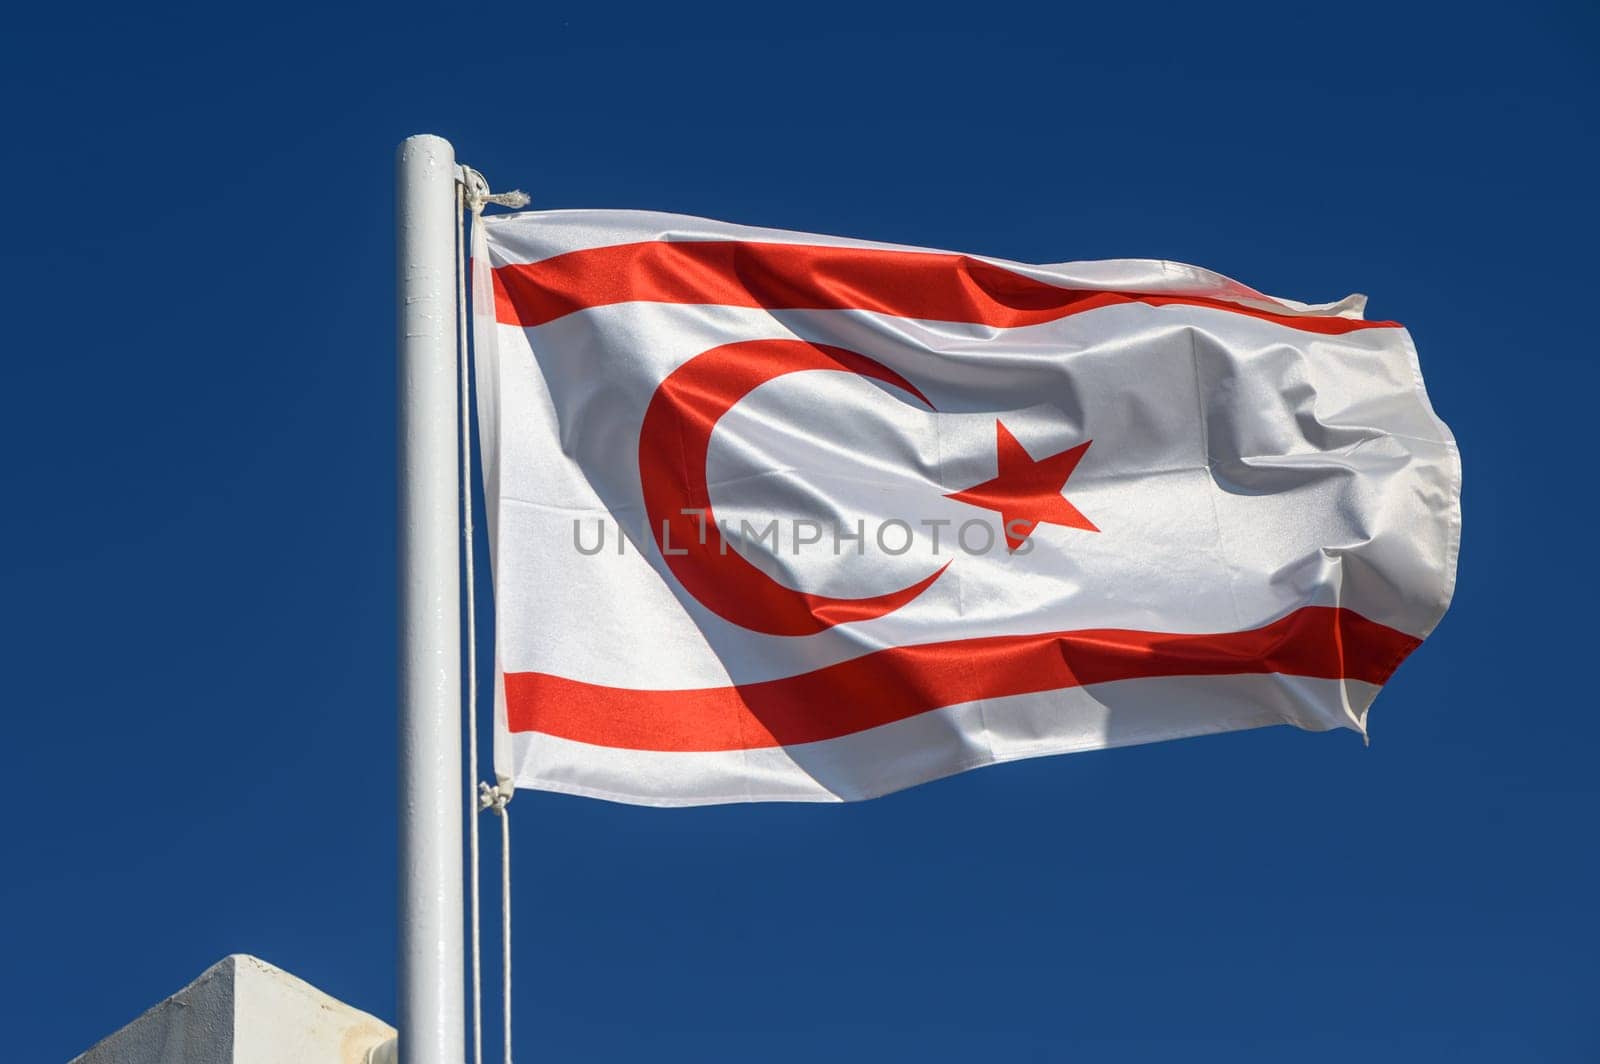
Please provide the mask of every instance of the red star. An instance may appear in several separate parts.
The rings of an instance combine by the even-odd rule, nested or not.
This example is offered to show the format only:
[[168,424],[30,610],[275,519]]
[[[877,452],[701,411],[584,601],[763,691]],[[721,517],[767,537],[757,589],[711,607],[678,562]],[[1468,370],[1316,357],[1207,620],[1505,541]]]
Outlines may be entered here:
[[1009,550],[1016,551],[1039,523],[1048,523],[1095,532],[1100,530],[1060,493],[1092,441],[1086,441],[1065,451],[1037,460],[1033,459],[1002,422],[997,421],[997,475],[992,479],[946,496],[971,505],[996,511],[1001,514]]

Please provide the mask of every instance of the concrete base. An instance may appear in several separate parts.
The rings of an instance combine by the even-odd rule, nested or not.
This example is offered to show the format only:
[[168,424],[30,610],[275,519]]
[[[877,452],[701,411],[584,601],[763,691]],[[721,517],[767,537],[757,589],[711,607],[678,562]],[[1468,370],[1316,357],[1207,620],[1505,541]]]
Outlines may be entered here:
[[76,1058],[71,1064],[387,1064],[395,1059],[395,1030],[377,1018],[337,1001],[301,980],[254,957],[242,954],[229,956],[208,969],[192,983]]

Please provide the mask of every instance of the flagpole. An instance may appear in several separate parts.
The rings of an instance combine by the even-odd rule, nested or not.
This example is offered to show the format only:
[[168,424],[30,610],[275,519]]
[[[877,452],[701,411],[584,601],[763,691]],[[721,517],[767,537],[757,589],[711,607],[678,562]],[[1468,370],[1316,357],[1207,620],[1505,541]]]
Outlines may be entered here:
[[460,595],[456,399],[455,228],[458,224],[457,171],[452,144],[433,135],[416,135],[401,143],[397,158],[399,693],[399,833],[398,1026],[400,1064],[462,1064],[465,1055],[462,826]]

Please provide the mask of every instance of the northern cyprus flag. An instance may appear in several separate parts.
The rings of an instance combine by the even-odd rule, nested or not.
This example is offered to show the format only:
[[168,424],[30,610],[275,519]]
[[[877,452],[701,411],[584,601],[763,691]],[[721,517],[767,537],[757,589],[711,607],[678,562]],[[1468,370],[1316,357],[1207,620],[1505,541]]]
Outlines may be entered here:
[[478,404],[496,583],[497,772],[519,785],[650,805],[866,798],[993,762],[1276,724],[1362,730],[1379,687],[1440,620],[1452,593],[1460,530],[1458,449],[1426,397],[1410,335],[1394,322],[1364,320],[1359,296],[1319,306],[1272,298],[1204,269],[1160,261],[1120,260],[1045,266],[642,212],[580,210],[483,218],[474,237]]

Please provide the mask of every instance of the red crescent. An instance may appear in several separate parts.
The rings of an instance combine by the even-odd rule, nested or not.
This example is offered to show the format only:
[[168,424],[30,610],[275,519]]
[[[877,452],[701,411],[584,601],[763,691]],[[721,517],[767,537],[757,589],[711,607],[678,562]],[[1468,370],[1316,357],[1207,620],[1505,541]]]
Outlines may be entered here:
[[687,591],[718,616],[744,628],[771,635],[800,636],[820,633],[835,625],[883,616],[910,602],[939,578],[947,565],[907,588],[868,598],[839,598],[810,594],[785,587],[725,544],[712,511],[706,477],[710,438],[719,419],[755,387],[783,375],[812,369],[848,372],[893,385],[932,407],[924,395],[897,373],[864,356],[845,349],[798,340],[737,341],[694,356],[666,377],[653,395],[644,416],[639,441],[639,467],[645,507],[651,530],[669,568]]

